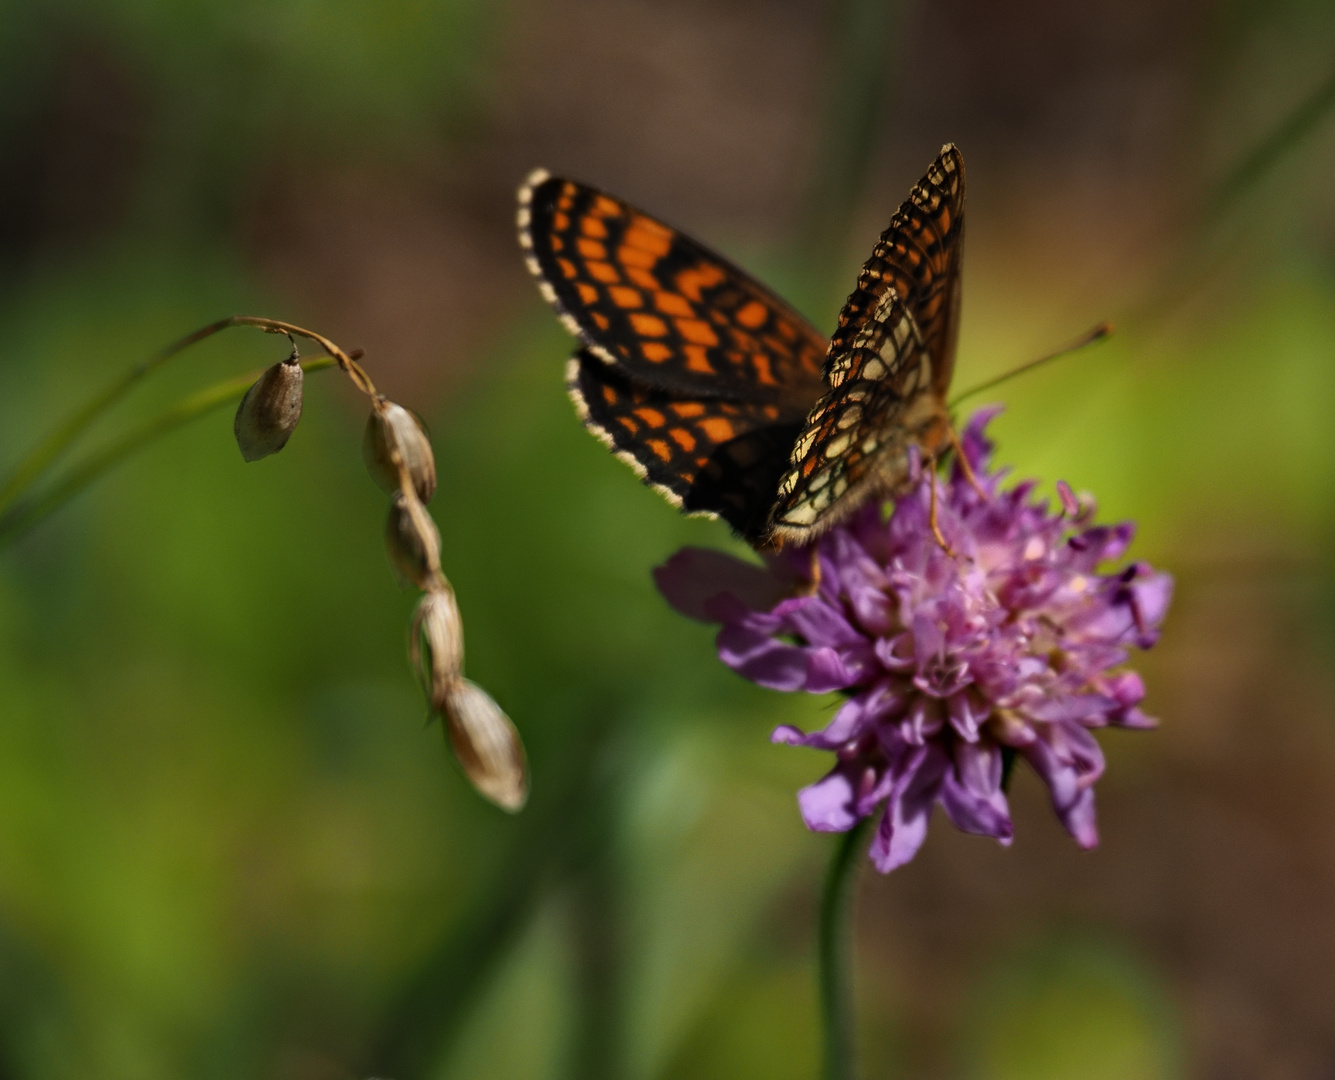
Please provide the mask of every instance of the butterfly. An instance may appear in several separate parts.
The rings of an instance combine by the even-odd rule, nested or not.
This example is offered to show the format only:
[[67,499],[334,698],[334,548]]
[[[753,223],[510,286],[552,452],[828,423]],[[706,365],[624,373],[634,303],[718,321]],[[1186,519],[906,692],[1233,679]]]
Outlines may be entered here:
[[948,143],[894,215],[872,251],[828,340],[789,305],[732,263],[670,226],[598,189],[537,170],[519,190],[518,224],[521,247],[543,295],[580,344],[567,366],[567,386],[582,421],[649,484],[686,513],[720,517],[758,549],[808,543],[873,499],[900,492],[910,478],[911,446],[933,459],[955,440],[945,400],[952,373],[958,321],[965,175],[960,152]]

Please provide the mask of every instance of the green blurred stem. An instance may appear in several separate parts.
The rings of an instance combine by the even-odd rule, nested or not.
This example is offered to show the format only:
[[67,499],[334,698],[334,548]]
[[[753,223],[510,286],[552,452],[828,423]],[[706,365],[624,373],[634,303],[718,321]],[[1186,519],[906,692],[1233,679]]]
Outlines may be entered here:
[[[263,372],[259,370],[215,384],[181,400],[93,454],[43,494],[0,517],[0,544],[13,540],[32,528],[89,485],[136,451],[172,430],[222,406],[239,400]],[[85,408],[76,418],[84,424],[115,398],[109,392],[98,399],[99,409]],[[328,356],[302,362],[302,368],[308,372],[330,367],[337,363],[335,358]],[[28,483],[63,449],[62,444],[26,478]],[[71,430],[71,438],[79,432],[73,421],[60,430]],[[36,461],[40,456],[34,452],[25,464]],[[52,437],[39,450],[55,445]]]
[[[105,389],[38,444],[18,466],[0,490],[0,519],[71,444],[99,417],[120,400],[142,380],[189,347],[226,329],[236,326],[253,326],[269,332],[302,337],[317,343],[363,392],[375,397],[375,389],[368,376],[356,362],[356,355],[350,356],[324,336],[292,324],[257,316],[232,316],[208,325],[176,341],[131,369],[122,378]],[[221,388],[215,387],[196,396],[201,399]]]
[[852,982],[851,929],[851,910],[857,873],[861,866],[862,841],[872,819],[869,815],[839,837],[826,877],[821,903],[818,936],[818,971],[820,1006],[824,1039],[825,1080],[857,1080],[856,1013]]
[[1211,216],[1217,218],[1230,208],[1241,196],[1309,135],[1335,105],[1335,71],[1290,113],[1235,166],[1218,186],[1211,200]]
[[231,320],[224,320],[205,327],[173,343],[131,369],[119,380],[106,388],[37,445],[19,465],[0,491],[0,514],[7,510],[56,459],[91,423],[122,398],[137,384],[180,352],[231,324]]

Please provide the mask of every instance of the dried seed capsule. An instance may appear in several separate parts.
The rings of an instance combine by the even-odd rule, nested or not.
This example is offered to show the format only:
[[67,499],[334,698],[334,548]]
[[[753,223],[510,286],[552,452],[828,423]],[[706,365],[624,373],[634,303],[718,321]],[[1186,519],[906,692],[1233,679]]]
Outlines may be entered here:
[[413,618],[409,648],[411,661],[434,708],[438,709],[450,682],[460,677],[463,661],[463,633],[462,622],[452,589],[447,585],[435,585],[422,596]]
[[440,704],[452,748],[467,777],[479,793],[503,809],[515,813],[523,807],[528,796],[525,758],[522,743],[513,724],[491,697],[477,685],[465,679],[459,678],[451,681]]
[[254,461],[283,449],[302,414],[304,372],[297,361],[284,361],[269,367],[247,391],[235,414],[234,433],[244,459]]
[[385,402],[381,408],[372,411],[365,430],[363,449],[365,461],[373,479],[384,490],[392,494],[400,488],[400,476],[392,458],[391,447],[397,447],[419,498],[425,503],[430,501],[436,489],[436,472],[432,447],[421,423],[411,412],[397,404]]
[[416,501],[411,505],[401,492],[396,492],[388,516],[386,530],[386,544],[391,563],[400,579],[425,590],[439,572],[440,537],[434,522],[422,504]]

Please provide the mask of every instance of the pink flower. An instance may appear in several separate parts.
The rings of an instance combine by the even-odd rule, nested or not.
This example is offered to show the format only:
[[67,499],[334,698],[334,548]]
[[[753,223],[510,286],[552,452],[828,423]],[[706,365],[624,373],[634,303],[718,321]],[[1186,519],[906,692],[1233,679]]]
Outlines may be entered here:
[[930,476],[920,469],[886,521],[881,507],[873,505],[816,541],[819,586],[805,596],[812,549],[788,550],[762,567],[705,549],[684,548],[654,572],[659,590],[686,615],[722,623],[717,639],[720,659],[746,678],[779,691],[844,692],[848,698],[825,729],[808,734],[788,725],[774,730],[773,741],[834,752],[834,769],[798,794],[802,817],[813,831],[842,831],[884,806],[870,858],[883,873],[910,861],[924,840],[932,807],[939,803],[957,828],[1010,843],[1013,831],[1003,780],[1015,756],[1024,758],[1047,783],[1056,814],[1082,848],[1097,844],[1093,786],[1104,770],[1104,757],[1090,730],[1109,725],[1142,729],[1155,724],[1138,709],[1145,687],[1137,674],[1122,668],[1132,647],[1150,648],[1171,600],[1172,580],[1140,562],[1101,574],[1099,566],[1121,558],[1133,536],[1133,525],[1093,526],[1094,505],[1059,483],[1060,509],[1034,499],[1032,481],[1001,491],[1002,471],[988,471],[992,447],[983,433],[997,409],[976,413],[963,434],[963,450],[984,494],[979,494],[957,464],[949,480],[937,481],[939,526],[952,551],[944,551],[929,529]]

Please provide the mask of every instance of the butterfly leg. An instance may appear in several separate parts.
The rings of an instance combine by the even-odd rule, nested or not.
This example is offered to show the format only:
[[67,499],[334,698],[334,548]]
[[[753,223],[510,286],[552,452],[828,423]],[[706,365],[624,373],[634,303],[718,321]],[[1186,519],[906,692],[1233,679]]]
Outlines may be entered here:
[[983,488],[977,478],[962,447],[953,425],[948,428],[949,438],[962,472],[966,480],[979,496],[985,500],[991,498]]
[[946,555],[953,558],[955,553],[945,539],[940,529],[938,519],[937,476],[937,461],[936,457],[930,457],[927,462],[929,481],[930,500],[929,509],[929,526],[936,541]]

